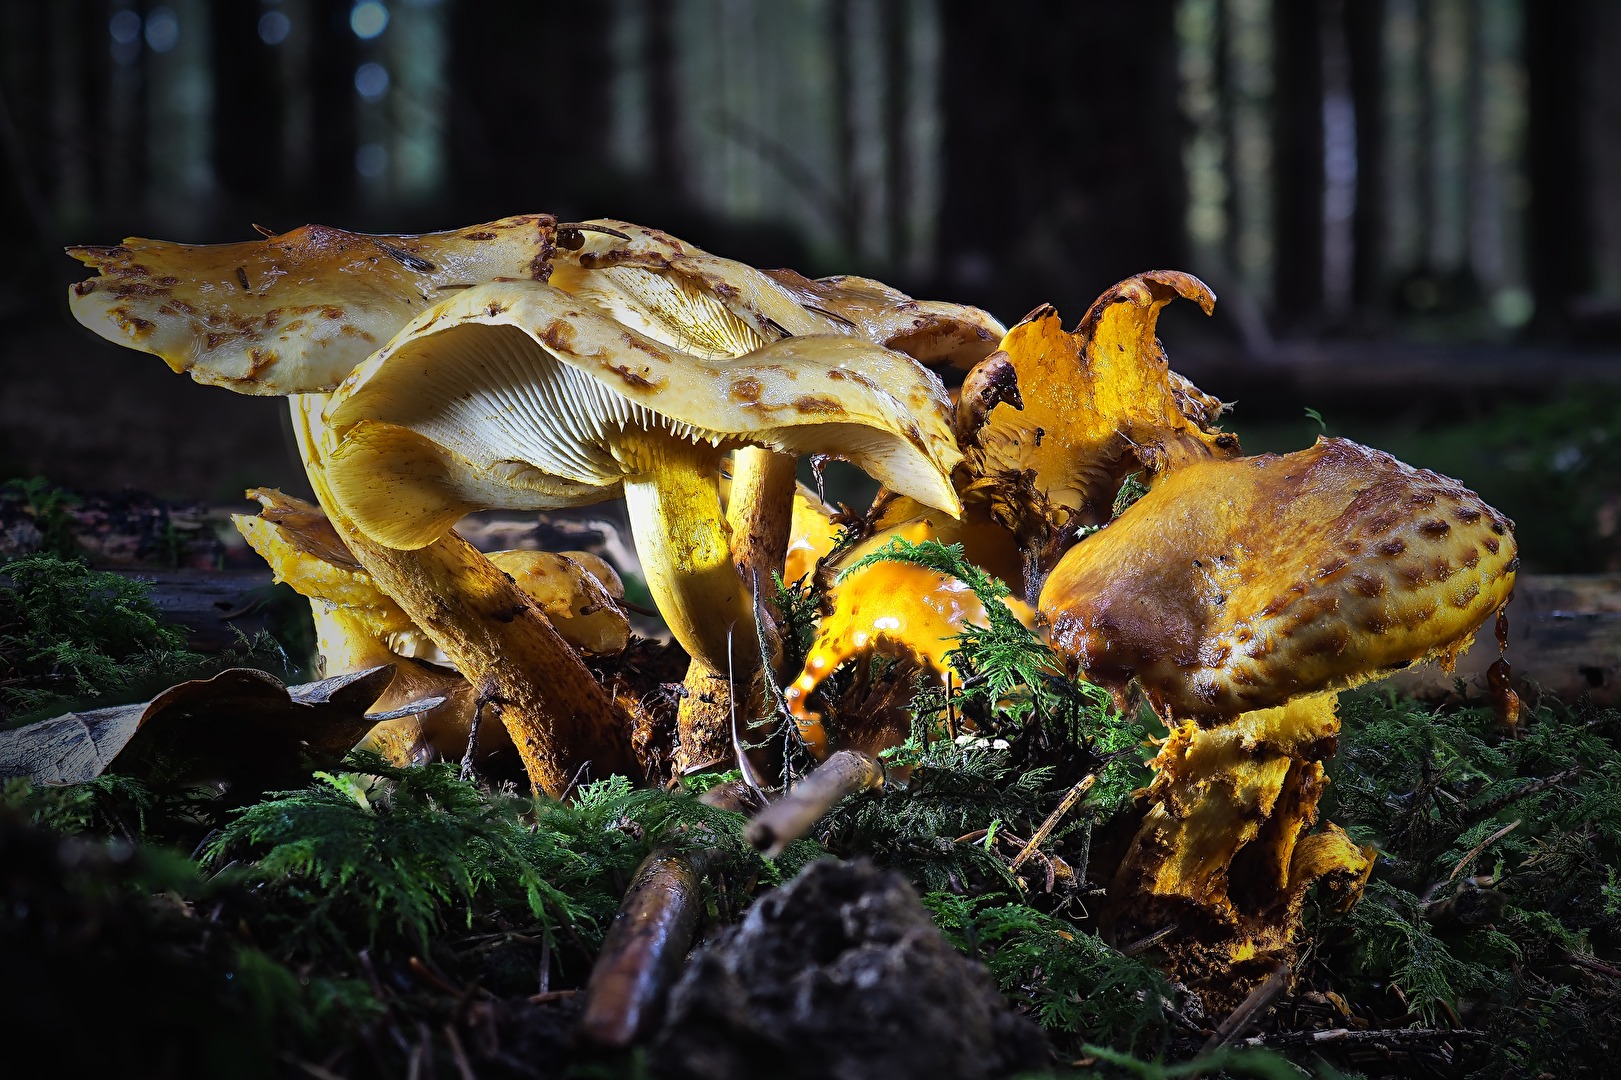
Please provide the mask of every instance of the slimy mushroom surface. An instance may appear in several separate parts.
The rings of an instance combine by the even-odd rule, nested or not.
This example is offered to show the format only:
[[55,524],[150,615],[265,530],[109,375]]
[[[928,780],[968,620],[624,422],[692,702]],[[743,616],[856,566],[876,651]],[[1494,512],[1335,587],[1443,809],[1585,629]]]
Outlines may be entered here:
[[1165,477],[1110,525],[1076,545],[1062,558],[1043,588],[1040,605],[1053,644],[1075,672],[1119,690],[1136,678],[1156,705],[1176,718],[1213,722],[1321,690],[1346,687],[1428,658],[1446,659],[1467,647],[1476,628],[1506,601],[1513,586],[1516,550],[1510,522],[1455,480],[1405,465],[1389,455],[1343,439],[1325,439],[1299,453],[1193,463]]

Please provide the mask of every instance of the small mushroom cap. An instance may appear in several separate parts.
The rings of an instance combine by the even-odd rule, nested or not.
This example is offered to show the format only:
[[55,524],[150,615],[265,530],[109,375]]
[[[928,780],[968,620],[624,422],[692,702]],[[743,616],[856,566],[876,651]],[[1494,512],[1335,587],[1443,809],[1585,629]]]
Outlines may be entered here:
[[603,558],[595,553],[576,550],[570,550],[559,553],[563,556],[577,564],[600,583],[610,597],[617,601],[625,598],[625,588],[623,582],[615,568]]
[[820,560],[832,551],[836,543],[839,530],[833,519],[834,511],[803,484],[798,484],[794,495],[785,560],[782,576],[784,582],[790,584],[800,581],[814,572]]
[[386,347],[355,370],[329,401],[325,419],[343,438],[327,466],[330,487],[360,529],[383,544],[411,549],[432,542],[465,512],[481,508],[540,508],[612,498],[630,467],[615,456],[626,432],[662,432],[672,439],[721,447],[755,444],[790,453],[832,452],[855,463],[889,487],[955,513],[959,506],[948,475],[960,457],[949,428],[949,400],[940,382],[912,358],[857,339],[828,336],[784,338],[732,361],[690,357],[628,328],[561,290],[535,283],[500,282],[464,291],[423,314]]
[[260,396],[330,391],[362,360],[421,311],[450,292],[497,278],[545,279],[550,271],[556,221],[548,215],[524,215],[453,231],[421,235],[365,235],[314,224],[252,242],[197,246],[131,237],[115,247],[69,247],[68,253],[102,274],[71,286],[71,311],[80,322],[112,342],[161,357],[174,371],[189,373],[197,382]]
[[764,271],[716,256],[660,231],[617,220],[603,219],[587,223],[577,250],[560,250],[550,283],[596,305],[618,321],[685,353],[706,358],[740,355],[780,337],[834,334],[858,337],[903,352],[928,364],[953,363],[966,368],[993,350],[1004,328],[981,309],[943,302],[919,301],[877,281],[848,277],[810,280],[790,270]]
[[629,644],[630,630],[628,620],[602,582],[582,564],[563,554],[528,550],[490,552],[490,561],[513,579],[516,584],[537,603],[570,643],[588,652],[599,655],[621,652]]
[[1209,314],[1216,298],[1199,279],[1179,272],[1153,271],[1120,282],[1096,300],[1074,333],[1065,332],[1052,308],[1042,307],[1010,330],[985,364],[1010,363],[1016,374],[1018,404],[1009,399],[995,405],[973,425],[975,446],[967,447],[965,467],[974,478],[1032,477],[1036,496],[1093,524],[1107,521],[1115,494],[1128,473],[1143,469],[1158,472],[1209,457],[1235,457],[1239,452],[1236,437],[1211,429],[1222,405],[1170,371],[1154,334],[1159,311],[1178,295],[1194,300]]
[[1512,523],[1455,480],[1405,465],[1389,455],[1343,439],[1320,439],[1314,447],[1290,454],[1198,462],[1170,474],[1105,528],[1068,550],[1044,585],[1039,604],[1055,648],[1088,679],[1119,689],[1135,677],[1156,703],[1177,717],[1214,721],[1281,704],[1298,695],[1351,686],[1429,657],[1447,658],[1466,648],[1480,624],[1508,600],[1517,563]]

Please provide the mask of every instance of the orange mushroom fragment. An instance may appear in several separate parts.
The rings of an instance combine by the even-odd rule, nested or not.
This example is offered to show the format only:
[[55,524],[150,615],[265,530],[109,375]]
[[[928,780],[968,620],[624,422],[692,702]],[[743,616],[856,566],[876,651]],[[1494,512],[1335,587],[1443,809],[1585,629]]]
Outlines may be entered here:
[[1238,439],[1215,428],[1223,406],[1172,371],[1154,334],[1160,310],[1179,295],[1198,302],[1208,315],[1216,298],[1196,277],[1174,271],[1151,271],[1119,282],[1095,301],[1075,331],[1066,333],[1052,307],[1042,305],[1009,331],[998,348],[967,375],[958,404],[957,435],[966,456],[955,477],[966,517],[995,523],[1016,538],[1025,564],[1020,576],[1006,578],[1018,593],[1033,602],[1044,578],[1081,528],[1106,523],[1125,478],[1136,471],[1159,475],[1192,461],[1238,454]]
[[[848,742],[875,754],[886,745],[873,743],[874,717],[844,718],[829,732],[822,714],[811,710],[808,699],[834,670],[848,660],[882,655],[905,659],[934,677],[944,680],[949,672],[960,684],[962,675],[954,672],[949,657],[966,627],[990,625],[984,604],[968,585],[950,575],[910,563],[885,560],[854,569],[830,590],[832,609],[821,622],[800,675],[784,690],[788,706],[808,747],[819,756]],[[938,513],[886,529],[852,548],[840,560],[840,565],[852,565],[896,539],[915,544],[930,540],[957,543],[962,532],[957,521]],[[1034,625],[1035,609],[1009,596],[1002,601],[1025,625]]]

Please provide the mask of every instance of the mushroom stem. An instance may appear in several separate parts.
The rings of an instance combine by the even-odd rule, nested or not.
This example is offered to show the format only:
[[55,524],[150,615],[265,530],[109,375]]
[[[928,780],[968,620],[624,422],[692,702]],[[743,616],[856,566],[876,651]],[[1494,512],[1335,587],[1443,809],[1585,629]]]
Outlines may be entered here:
[[531,599],[481,553],[453,532],[416,551],[397,550],[372,541],[357,529],[332,496],[325,479],[324,423],[319,416],[327,395],[310,394],[290,397],[295,433],[317,498],[356,558],[375,581],[445,653],[485,700],[496,704],[534,786],[557,798],[587,761],[597,775],[632,771],[634,760],[628,741],[629,721]]
[[883,765],[873,756],[861,751],[847,749],[838,751],[809,773],[781,799],[769,805],[751,820],[747,832],[748,841],[768,858],[775,857],[791,842],[804,836],[845,796],[883,787],[885,773]]
[[694,661],[714,673],[754,672],[759,656],[751,598],[733,564],[715,481],[719,455],[710,447],[662,437],[625,433],[618,447],[631,469],[623,484],[632,533],[650,591],[672,634]]
[[[742,447],[734,453],[732,489],[725,517],[731,533],[731,556],[752,601],[753,589],[770,590],[773,573],[782,573],[789,538],[795,488],[796,457],[761,447]],[[759,715],[753,691],[755,670],[741,671],[736,666],[736,648],[730,681],[694,658],[684,683],[687,692],[678,709],[679,767],[682,771],[715,765],[732,755],[731,720],[735,681],[749,688],[738,702],[747,723]],[[767,639],[774,639],[773,628],[768,628]]]

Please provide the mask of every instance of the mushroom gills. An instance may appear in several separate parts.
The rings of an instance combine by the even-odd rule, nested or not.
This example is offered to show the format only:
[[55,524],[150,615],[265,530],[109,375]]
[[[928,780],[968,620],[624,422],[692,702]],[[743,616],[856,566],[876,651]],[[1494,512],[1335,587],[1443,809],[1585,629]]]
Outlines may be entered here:
[[566,262],[558,265],[551,283],[598,308],[613,319],[659,341],[702,359],[721,359],[739,356],[765,345],[777,335],[769,337],[712,295],[673,275],[634,266],[613,266],[587,271]]

